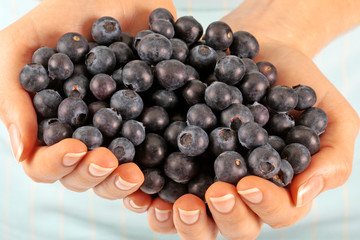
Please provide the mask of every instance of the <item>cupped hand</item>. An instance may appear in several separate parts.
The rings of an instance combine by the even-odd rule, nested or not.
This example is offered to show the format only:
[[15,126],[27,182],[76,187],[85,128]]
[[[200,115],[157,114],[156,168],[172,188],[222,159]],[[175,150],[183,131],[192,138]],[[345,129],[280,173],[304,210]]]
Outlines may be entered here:
[[11,143],[15,158],[22,163],[25,173],[32,179],[37,182],[51,183],[60,180],[65,187],[71,190],[80,192],[93,188],[95,193],[104,198],[111,199],[122,198],[137,190],[143,181],[143,174],[137,165],[130,163],[119,166],[116,157],[106,148],[102,147],[88,152],[86,146],[80,141],[73,139],[66,139],[52,146],[39,146],[37,139],[37,119],[30,95],[21,86],[19,80],[19,73],[23,66],[31,61],[32,53],[41,46],[56,47],[57,40],[64,34],[68,32],[78,32],[91,41],[91,26],[96,19],[105,16],[115,17],[119,22],[123,31],[134,35],[139,31],[147,28],[148,18],[152,10],[159,7],[164,7],[176,14],[172,1],[162,0],[146,2],[142,1],[128,1],[112,0],[108,1],[86,0],[73,1],[45,0],[23,17],[5,29],[0,32],[0,51],[2,55],[0,59],[0,71],[2,72],[0,82],[1,87],[0,92],[0,118],[7,128],[10,136]]
[[274,228],[279,228],[289,226],[300,220],[309,213],[314,198],[322,192],[338,187],[345,183],[351,173],[354,149],[354,144],[358,134],[360,124],[359,117],[351,106],[341,94],[320,71],[313,62],[311,58],[295,48],[269,37],[255,34],[260,44],[260,52],[255,61],[268,61],[274,64],[278,72],[278,78],[277,85],[283,84],[291,87],[299,84],[311,86],[317,92],[317,101],[315,105],[325,111],[328,117],[327,131],[320,136],[321,148],[319,152],[313,156],[310,164],[305,171],[295,176],[289,188],[281,188],[269,181],[255,176],[247,176],[240,180],[236,187],[225,182],[216,182],[206,191],[206,199],[211,215],[207,213],[204,201],[191,194],[184,195],[173,204],[169,204],[158,198],[152,201],[151,199],[144,200],[140,191],[125,198],[126,206],[130,209],[140,212],[148,211],[148,221],[151,228],[155,231],[163,233],[178,232],[183,239],[215,239],[219,230],[226,239],[255,239],[260,232],[263,223],[267,224]]

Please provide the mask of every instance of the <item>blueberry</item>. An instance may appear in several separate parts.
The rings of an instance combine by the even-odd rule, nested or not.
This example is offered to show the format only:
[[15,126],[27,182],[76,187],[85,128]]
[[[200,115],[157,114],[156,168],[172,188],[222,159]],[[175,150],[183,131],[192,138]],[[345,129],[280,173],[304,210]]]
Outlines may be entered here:
[[169,39],[173,38],[175,34],[175,32],[174,27],[172,23],[165,19],[157,19],[153,21],[152,22],[152,23],[148,25],[153,32],[158,33],[164,36]]
[[310,152],[311,156],[312,155],[316,153],[320,150],[320,141],[319,137],[316,132],[312,129],[308,127],[299,125],[292,128],[287,134],[285,142],[288,144],[293,143],[298,143],[302,144],[306,147],[307,147]]
[[280,169],[279,171],[274,177],[270,178],[270,181],[281,187],[285,187],[290,184],[292,180],[294,175],[294,171],[290,163],[286,160],[281,160]]
[[182,91],[182,95],[185,101],[190,105],[192,105],[204,102],[205,91],[206,89],[206,84],[205,84],[199,80],[189,80],[185,86]]
[[144,125],[146,130],[152,132],[158,132],[163,130],[168,126],[169,122],[169,118],[168,114],[164,108],[159,106],[154,106],[144,109],[144,110],[141,117],[141,121]]
[[150,133],[146,134],[145,140],[140,144],[136,150],[136,154],[135,158],[137,163],[141,166],[146,167],[151,167],[158,166],[162,164],[166,157],[167,151],[167,145],[165,141],[162,136],[159,135],[154,133]]
[[116,64],[118,67],[123,66],[129,62],[135,59],[135,58],[134,54],[132,50],[126,43],[122,42],[114,42],[108,47],[114,52],[116,59]]
[[218,61],[223,58],[226,57],[228,57],[228,53],[227,55],[226,51],[220,50],[216,50],[217,55],[217,59]]
[[216,51],[212,48],[208,46],[204,45],[200,45],[195,47],[194,47],[190,50],[188,58],[188,63],[192,66],[200,73],[210,73],[214,70],[217,60],[217,55]]
[[84,124],[86,121],[88,117],[88,109],[86,104],[82,99],[71,97],[67,98],[65,98],[60,104],[58,108],[58,117],[60,121],[69,123],[72,127],[78,127]]
[[207,148],[209,143],[209,139],[207,134],[204,130],[197,126],[188,126],[182,130],[179,134],[177,138],[178,147],[180,151],[188,156],[197,156],[205,152]]
[[[56,118],[48,118],[44,119],[40,122],[38,122],[38,132],[37,136],[39,141],[41,145],[46,145],[44,141],[43,135],[44,131],[45,128],[51,124],[60,121]],[[70,136],[71,138],[71,133]]]
[[73,75],[64,82],[63,89],[64,92],[67,97],[77,97],[82,99],[86,96],[89,86],[89,80],[83,75]]
[[32,62],[35,63],[40,64],[44,67],[47,68],[48,66],[48,62],[50,58],[53,54],[57,53],[56,50],[50,47],[41,47],[35,51],[32,56]]
[[231,103],[233,104],[234,103],[242,103],[243,101],[243,96],[240,90],[235,86],[230,86],[230,85],[228,86],[231,91],[232,99]]
[[261,62],[256,63],[257,67],[258,67],[259,71],[260,72],[266,77],[268,81],[268,85],[270,86],[274,85],[277,80],[278,75],[277,70],[273,64],[269,62],[265,61],[261,61]]
[[220,117],[220,122],[222,126],[228,127],[236,131],[240,128],[241,125],[247,122],[253,122],[254,118],[249,108],[242,104],[238,103],[234,104],[233,104],[229,107],[221,112]]
[[180,132],[187,126],[185,122],[183,121],[174,121],[166,128],[164,134],[163,133],[164,138],[172,147],[177,148],[177,137]]
[[125,43],[126,44],[130,47],[132,47],[133,41],[134,41],[134,37],[131,34],[124,32],[121,33],[120,41]]
[[206,104],[214,110],[219,111],[221,111],[225,109],[231,105],[232,103],[233,98],[232,91],[227,84],[226,84],[222,82],[214,82],[206,88],[205,93],[205,100]]
[[152,95],[152,101],[154,104],[155,105],[160,106],[166,109],[167,110],[174,110],[179,103],[179,100],[177,96],[174,91],[170,91],[163,89],[157,89]]
[[24,66],[19,75],[19,79],[22,86],[26,91],[31,92],[38,92],[46,88],[49,84],[50,80],[47,73],[46,69],[41,65],[36,63],[31,63]]
[[184,195],[188,192],[186,184],[177,183],[169,179],[167,179],[165,184],[161,191],[158,194],[159,197],[163,200],[170,203],[173,203],[179,198],[183,195]]
[[270,117],[268,109],[263,105],[257,102],[255,102],[251,105],[248,105],[248,107],[254,117],[254,122],[258,123],[260,126],[264,126],[269,120]]
[[78,128],[73,132],[72,137],[72,138],[77,139],[81,141],[87,146],[88,150],[92,150],[101,146],[103,142],[103,137],[101,133],[96,127],[90,126],[83,126]]
[[271,134],[279,136],[283,138],[285,138],[287,134],[290,129],[295,126],[295,121],[292,115],[291,115],[287,113],[276,113],[271,115],[268,122],[266,127]]
[[190,65],[185,65],[186,69],[187,81],[196,80],[200,79],[200,75],[199,74],[196,70],[195,68]]
[[114,79],[115,83],[116,81],[117,89],[122,89],[126,88],[123,82],[122,81],[122,73],[123,69],[122,67],[118,69],[113,72],[111,76]]
[[163,173],[160,169],[156,168],[146,168],[148,169],[143,169],[142,171],[144,175],[144,181],[140,187],[140,190],[145,193],[150,194],[155,194],[159,192],[164,187],[165,183],[165,177]]
[[[144,37],[149,34],[153,34],[154,32],[150,30],[143,30],[139,32],[135,35],[132,45],[133,49],[136,50],[138,49],[138,46],[143,37]],[[166,39],[165,36],[164,38]]]
[[255,71],[246,73],[244,77],[238,86],[243,95],[244,99],[250,102],[260,101],[265,95],[267,91],[268,85],[267,80],[265,76],[259,72],[253,72]]
[[90,73],[94,75],[100,73],[111,73],[115,69],[116,63],[116,57],[114,52],[109,48],[105,46],[97,46],[89,51],[89,52],[86,56],[86,58],[85,63],[89,72]]
[[300,173],[304,171],[308,166],[310,163],[311,159],[311,155],[307,147],[299,143],[292,143],[285,146],[281,153],[281,157],[286,160],[290,163],[293,169],[295,175]]
[[188,192],[195,195],[203,200],[205,200],[205,194],[207,190],[213,183],[213,178],[210,176],[203,174],[199,174],[191,180],[188,184]]
[[132,142],[134,146],[138,146],[139,145],[144,141],[145,137],[145,129],[142,123],[135,120],[128,120],[123,123],[120,131],[120,135],[128,139]]
[[105,16],[98,19],[93,23],[91,31],[92,38],[99,44],[102,45],[108,45],[112,43],[120,40],[121,36],[121,27],[118,21],[111,17]]
[[267,106],[271,109],[276,112],[287,112],[293,110],[297,105],[298,100],[298,96],[295,90],[287,86],[283,85],[279,85],[274,87],[269,90],[266,96],[266,100]]
[[236,151],[238,147],[238,140],[236,135],[237,135],[235,131],[229,128],[223,127],[219,127],[215,129],[209,134],[209,149],[213,154],[217,156],[226,151]]
[[239,141],[241,145],[248,149],[252,149],[261,146],[265,145],[268,141],[268,135],[267,131],[256,123],[254,122],[248,122],[241,125],[238,131],[238,135]]
[[247,175],[247,168],[245,160],[240,154],[234,151],[228,151],[221,153],[216,159],[214,163],[214,168],[217,181],[221,181],[229,183],[235,185],[239,182],[240,179]]
[[124,67],[122,71],[122,81],[125,86],[137,92],[142,92],[147,90],[152,86],[153,82],[153,76],[152,71],[150,67],[146,62],[139,60],[134,60],[132,61],[127,63]]
[[89,119],[92,119],[96,112],[101,109],[104,108],[108,108],[109,106],[109,104],[107,102],[103,101],[95,101],[97,102],[93,102],[88,105],[89,117]]
[[317,97],[315,91],[311,87],[303,85],[296,85],[298,86],[294,86],[293,88],[296,92],[298,96],[298,102],[295,108],[297,110],[304,110],[311,107],[316,103]]
[[174,26],[175,30],[175,35],[176,37],[181,39],[190,45],[190,44],[194,43],[200,39],[203,34],[203,28],[201,24],[192,16],[183,16],[179,18],[175,22]]
[[273,148],[280,154],[286,145],[285,141],[280,137],[275,135],[270,135],[268,138],[268,144]]
[[158,19],[164,19],[168,21],[173,24],[174,24],[174,18],[170,11],[164,8],[155,8],[151,13],[149,17],[149,24],[150,26],[153,22],[154,21]]
[[110,107],[114,109],[119,112],[124,120],[134,119],[138,117],[141,113],[143,109],[143,102],[141,98],[135,91],[127,89],[122,89],[124,90],[120,90],[113,94],[110,101]]
[[58,108],[62,100],[62,98],[58,92],[50,89],[45,89],[41,91],[37,93],[36,93],[33,99],[33,104],[36,111],[39,115],[40,116],[46,118],[56,117]]
[[231,46],[229,47],[231,54],[235,55],[241,58],[248,58],[252,59],[257,56],[257,55],[259,51],[259,44],[257,40],[253,35],[248,32],[244,31],[238,31],[234,33],[233,34],[233,40]]
[[241,58],[241,60],[242,60],[244,64],[246,69],[246,73],[254,71],[257,72],[259,71],[257,64],[251,59],[249,58]]
[[215,67],[215,74],[218,80],[230,85],[234,85],[240,82],[244,76],[246,71],[245,66],[241,59],[235,56],[229,55],[231,56],[226,56],[218,60]]
[[56,122],[49,123],[43,130],[43,139],[45,144],[49,146],[53,145],[59,142],[64,139],[72,137],[73,131],[70,125],[66,123],[55,121]]
[[89,75],[88,70],[87,72],[87,68],[85,64],[86,63],[79,63],[74,65],[74,69],[73,73],[71,77],[73,77],[77,75],[82,75],[88,77]]
[[160,34],[154,33],[150,33],[152,34],[148,34],[141,38],[141,39],[138,43],[137,48],[137,52],[141,60],[148,62],[150,64],[155,64],[161,61],[170,59],[171,58],[173,49],[172,50],[172,45],[169,39],[168,39],[164,36]]
[[112,78],[112,77],[108,75],[103,73],[98,73],[100,74],[97,74],[91,79],[89,87],[90,87],[90,90],[95,97],[99,100],[105,100],[110,98],[116,90],[116,83]]
[[173,59],[169,60],[165,60],[158,63],[155,68],[155,74],[158,81],[161,86],[168,90],[174,90],[179,88],[185,85],[187,78],[185,65],[181,62],[177,60]]
[[173,51],[172,52],[171,59],[175,59],[180,61],[184,63],[187,58],[189,51],[189,50],[185,42],[179,39],[175,38],[171,39],[170,40],[172,47]]
[[315,107],[310,107],[300,114],[300,115],[297,121],[297,125],[303,125],[312,128],[319,135],[320,135],[325,132],[328,122],[328,118],[326,114],[322,109]]
[[61,36],[57,43],[57,50],[59,53],[63,53],[67,55],[74,63],[77,63],[83,60],[85,56],[89,49],[89,45],[87,39],[80,34],[78,33],[70,32]]
[[196,159],[192,157],[190,157],[180,152],[172,152],[166,159],[164,163],[164,172],[169,178],[178,183],[187,183],[197,174],[199,169],[199,165]]
[[134,158],[135,154],[135,149],[133,144],[126,138],[122,137],[118,137],[118,138],[113,139],[108,147],[109,150],[115,155],[118,160],[119,164],[127,163],[128,162],[132,162]]
[[225,50],[230,47],[233,41],[233,33],[229,25],[224,22],[220,21],[215,21],[210,24],[207,28],[205,32],[204,39],[205,40],[207,45],[215,49],[216,50]]
[[265,145],[254,149],[249,155],[247,160],[249,169],[251,170],[251,172],[257,176],[267,179],[269,179],[273,177],[278,173],[280,169],[281,159],[279,154],[276,150],[271,147],[267,145]]
[[65,80],[66,79],[70,77],[73,73],[74,69],[74,65],[70,58],[66,55],[62,53],[56,53],[51,56],[48,63],[48,68],[49,76],[53,79]]
[[103,135],[103,136],[110,137],[114,137],[119,131],[121,126],[122,120],[122,118],[120,114],[119,114],[114,110],[110,108],[100,108],[94,115],[92,120],[93,126],[99,129]]
[[199,127],[205,130],[206,131],[210,131],[216,127],[217,123],[217,119],[215,115],[209,107],[205,104],[196,104],[192,106],[188,109],[187,116],[187,123],[190,125],[194,125]]

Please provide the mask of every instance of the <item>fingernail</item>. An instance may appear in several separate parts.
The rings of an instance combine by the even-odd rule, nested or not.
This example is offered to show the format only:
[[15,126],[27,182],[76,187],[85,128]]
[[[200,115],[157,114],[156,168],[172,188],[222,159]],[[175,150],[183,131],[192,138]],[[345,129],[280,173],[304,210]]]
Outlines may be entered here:
[[324,181],[322,176],[314,176],[307,181],[299,187],[297,197],[296,207],[301,207],[312,201],[323,189],[324,185]]
[[148,207],[147,205],[143,206],[140,206],[135,203],[132,199],[128,199],[129,205],[133,208],[137,210],[139,210],[146,211]]
[[170,216],[170,210],[161,210],[157,208],[155,208],[155,215],[156,219],[160,222],[164,222],[168,220]]
[[63,160],[63,165],[67,167],[72,166],[79,162],[86,154],[88,152],[84,152],[80,153],[68,153],[64,155]]
[[215,198],[211,197],[209,198],[213,207],[219,212],[222,213],[226,213],[230,212],[233,208],[235,204],[235,200],[234,195],[230,194],[228,194],[221,197],[217,197]]
[[132,188],[138,184],[136,183],[131,183],[126,181],[119,176],[117,176],[115,182],[115,186],[121,190],[124,191],[130,190]]
[[108,174],[114,170],[114,168],[105,168],[97,165],[93,163],[91,163],[89,167],[89,171],[92,176],[96,177],[100,177],[104,176]]
[[256,204],[261,202],[263,198],[263,193],[257,188],[251,188],[251,189],[239,191],[238,192],[241,196],[242,197],[246,200],[252,203]]
[[180,218],[183,223],[190,225],[195,223],[199,218],[200,210],[195,210],[189,211],[183,210],[179,208],[178,209]]
[[19,131],[17,127],[13,124],[11,124],[9,128],[9,132],[11,144],[14,156],[18,163],[21,161],[21,156],[23,152],[23,145],[21,141],[21,136]]

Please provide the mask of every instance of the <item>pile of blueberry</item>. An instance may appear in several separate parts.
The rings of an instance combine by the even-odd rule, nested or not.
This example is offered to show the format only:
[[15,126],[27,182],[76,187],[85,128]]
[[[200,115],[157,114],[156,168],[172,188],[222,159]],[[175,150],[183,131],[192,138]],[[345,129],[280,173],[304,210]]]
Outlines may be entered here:
[[[102,17],[93,24],[91,31],[94,42],[90,42],[78,33],[66,33],[57,41],[57,49],[43,46],[33,53],[32,62],[22,69],[19,76],[21,84],[33,97],[33,104],[38,117],[38,139],[42,145],[52,145],[66,138],[75,138],[85,143],[90,151],[103,145],[113,152],[120,164],[134,161],[142,170],[146,179],[140,189],[149,195],[156,195],[169,202],[173,202],[188,191],[204,199],[205,190],[216,180],[235,184],[244,176],[257,175],[285,188],[295,176],[305,170],[311,161],[311,156],[320,150],[319,135],[325,131],[328,120],[324,111],[314,106],[317,96],[311,87],[303,85],[291,87],[283,85],[273,86],[277,79],[277,70],[270,62],[264,61],[255,63],[252,59],[258,54],[259,44],[253,35],[244,31],[233,32],[226,23],[217,20],[208,26],[203,37],[203,26],[192,16],[183,16],[176,20],[167,9],[157,8],[149,16],[149,30],[140,31],[134,37],[122,31],[118,21],[111,17]],[[301,111],[296,121],[289,112]]]

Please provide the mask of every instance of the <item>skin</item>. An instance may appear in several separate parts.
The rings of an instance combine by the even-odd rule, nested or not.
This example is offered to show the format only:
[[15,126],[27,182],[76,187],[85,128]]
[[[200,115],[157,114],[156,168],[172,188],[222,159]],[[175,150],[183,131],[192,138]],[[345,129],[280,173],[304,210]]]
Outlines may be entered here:
[[[346,4],[330,3],[325,0],[315,1],[295,1],[280,0],[276,1],[265,0],[260,3],[248,0],[222,19],[231,26],[234,32],[241,29],[253,33],[260,43],[260,54],[253,60],[258,61],[266,60],[274,64],[279,72],[278,84],[293,86],[299,83],[313,87],[319,97],[316,105],[327,113],[329,121],[326,133],[321,136],[321,151],[313,156],[311,164],[305,171],[295,177],[289,189],[280,188],[270,182],[254,176],[245,177],[235,186],[221,182],[214,183],[207,191],[206,197],[212,217],[208,216],[203,201],[191,194],[184,195],[173,204],[169,204],[158,198],[154,199],[138,190],[143,180],[143,176],[139,168],[131,162],[117,167],[117,159],[107,148],[99,148],[88,153],[83,143],[73,139],[67,139],[50,147],[40,147],[36,141],[37,129],[36,116],[31,101],[31,96],[23,90],[18,80],[18,74],[23,66],[30,61],[32,53],[41,46],[56,47],[56,42],[63,33],[71,31],[79,32],[89,40],[91,25],[98,18],[106,15],[116,17],[124,31],[133,34],[146,27],[147,17],[153,9],[160,6],[169,9],[176,16],[173,4],[169,1],[150,1],[145,4],[141,1],[124,1],[112,0],[104,2],[89,0],[70,1],[46,0],[12,25],[0,32],[0,50],[5,58],[0,58],[0,68],[3,74],[0,83],[8,87],[0,89],[0,118],[8,128],[15,156],[21,162],[25,172],[33,181],[51,183],[59,180],[67,188],[74,191],[85,191],[92,188],[98,196],[109,199],[124,199],[125,206],[137,213],[147,212],[149,226],[155,231],[161,233],[178,233],[182,239],[215,239],[219,231],[228,239],[254,239],[260,233],[262,224],[267,224],[274,228],[279,228],[291,225],[303,218],[311,210],[311,202],[319,193],[339,186],[345,183],[351,173],[355,140],[358,134],[360,124],[359,117],[347,101],[319,70],[312,61],[313,56],[335,37],[360,23],[359,15],[354,11],[359,8],[360,2],[348,0]],[[217,211],[211,199],[230,195],[234,206],[223,213]],[[73,166],[65,167],[61,162],[66,153],[84,153],[82,159]],[[92,177],[88,170],[91,163],[110,170],[102,177]],[[312,184],[308,189],[308,194],[300,201],[299,188],[310,179],[316,179],[319,190]],[[192,224],[185,223],[179,215],[183,210],[198,214],[198,219]],[[123,180],[137,184],[128,190],[120,190],[113,184],[119,175]],[[256,187],[262,194],[247,194],[253,198],[246,198],[237,191],[253,191]],[[161,209],[163,214],[162,221],[157,220],[156,214]],[[16,144],[15,137],[19,136],[21,144]],[[337,106],[342,106],[342,111],[338,111]],[[13,130],[15,125],[18,133]]]

